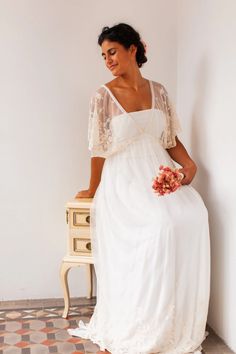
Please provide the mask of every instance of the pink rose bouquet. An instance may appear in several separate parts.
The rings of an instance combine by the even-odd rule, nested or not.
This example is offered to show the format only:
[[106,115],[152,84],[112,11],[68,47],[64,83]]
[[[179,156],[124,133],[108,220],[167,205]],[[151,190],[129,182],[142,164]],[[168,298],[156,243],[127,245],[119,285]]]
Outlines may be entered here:
[[160,196],[162,196],[166,194],[170,194],[172,192],[176,191],[181,185],[181,180],[183,179],[184,175],[183,173],[179,172],[179,170],[177,169],[173,169],[168,166],[164,167],[162,164],[159,168],[160,171],[158,175],[153,179],[153,183],[152,188],[153,188],[155,193],[156,193]]

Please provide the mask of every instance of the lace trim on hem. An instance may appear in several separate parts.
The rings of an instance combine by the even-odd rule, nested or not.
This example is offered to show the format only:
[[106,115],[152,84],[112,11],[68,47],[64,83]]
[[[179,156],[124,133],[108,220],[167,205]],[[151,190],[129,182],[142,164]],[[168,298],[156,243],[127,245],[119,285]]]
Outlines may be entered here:
[[[181,348],[163,352],[139,352],[137,353],[137,349],[135,349],[133,353],[131,353],[129,349],[127,348],[121,348],[117,350],[115,349],[111,343],[109,344],[105,344],[103,340],[100,339],[95,335],[89,332],[89,323],[84,323],[81,319],[79,322],[79,327],[74,329],[67,329],[67,330],[70,335],[82,338],[91,340],[93,343],[98,345],[101,351],[109,350],[112,354],[166,354],[201,354],[202,352],[202,345],[199,345],[197,348],[193,349],[193,345],[191,345],[191,344]],[[205,331],[202,341],[203,342],[209,334],[209,332]],[[188,351],[190,350],[194,350],[195,351]]]

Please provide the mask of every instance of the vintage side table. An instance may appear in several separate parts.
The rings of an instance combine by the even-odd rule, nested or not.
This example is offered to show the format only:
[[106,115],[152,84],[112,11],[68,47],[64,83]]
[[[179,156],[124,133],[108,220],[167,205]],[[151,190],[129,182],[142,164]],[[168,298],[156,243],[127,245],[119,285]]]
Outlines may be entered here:
[[91,298],[93,290],[93,260],[91,247],[90,230],[90,209],[93,198],[78,198],[68,202],[66,205],[66,220],[68,225],[67,246],[67,253],[63,258],[60,270],[60,277],[64,295],[64,311],[62,317],[67,319],[70,305],[70,297],[68,283],[68,272],[72,267],[84,265],[87,267],[88,289],[88,294],[87,298]]

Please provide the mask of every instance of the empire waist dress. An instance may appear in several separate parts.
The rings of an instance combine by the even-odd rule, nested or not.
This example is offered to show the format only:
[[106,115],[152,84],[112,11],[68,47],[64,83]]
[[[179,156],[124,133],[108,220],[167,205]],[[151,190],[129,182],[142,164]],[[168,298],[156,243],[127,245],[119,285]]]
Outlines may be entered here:
[[67,330],[72,335],[89,339],[100,346],[101,351],[107,349],[113,354],[177,354],[200,353],[202,348],[201,344],[208,334],[205,330],[208,310],[210,287],[210,240],[207,209],[199,193],[190,185],[182,185],[176,192],[160,197],[152,190],[152,180],[157,174],[160,165],[176,167],[166,149],[176,145],[175,137],[181,128],[175,109],[164,86],[157,82],[149,80],[152,96],[152,109],[127,113],[106,86],[102,85],[91,99],[88,136],[91,155],[105,157],[100,183],[92,202],[90,223],[92,247],[97,283],[97,300],[93,314],[88,324],[80,320],[78,328]]

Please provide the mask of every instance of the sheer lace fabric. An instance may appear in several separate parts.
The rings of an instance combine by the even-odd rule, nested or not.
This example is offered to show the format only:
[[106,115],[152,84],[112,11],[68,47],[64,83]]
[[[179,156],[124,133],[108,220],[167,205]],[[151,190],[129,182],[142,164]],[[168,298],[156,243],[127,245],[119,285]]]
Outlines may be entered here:
[[[89,149],[91,152],[91,157],[98,156],[105,158],[125,148],[130,143],[134,141],[138,136],[138,132],[136,136],[132,135],[131,139],[124,138],[118,137],[112,128],[112,119],[126,113],[120,106],[117,101],[104,86],[101,86],[92,97],[90,103],[89,115],[88,134]],[[176,146],[176,140],[175,138],[178,133],[182,131],[181,125],[174,106],[169,96],[167,91],[163,85],[157,82],[152,81],[153,95],[154,105],[153,109],[161,111],[165,119],[165,123],[160,137],[153,135],[154,138],[159,139],[165,149]]]

